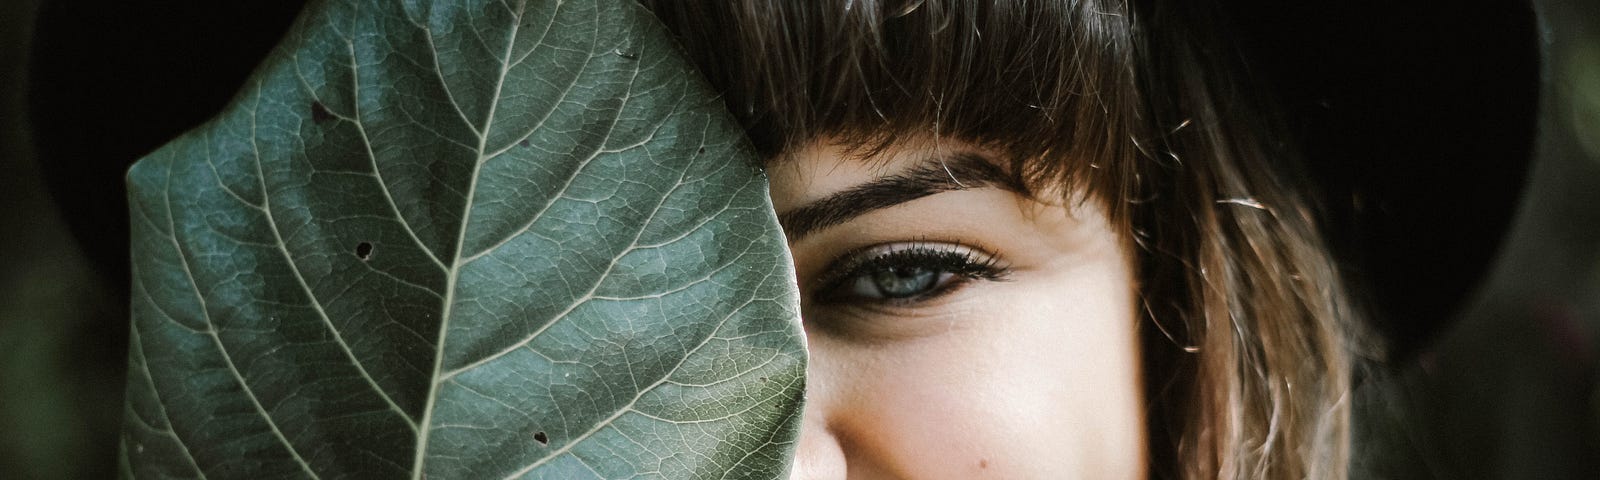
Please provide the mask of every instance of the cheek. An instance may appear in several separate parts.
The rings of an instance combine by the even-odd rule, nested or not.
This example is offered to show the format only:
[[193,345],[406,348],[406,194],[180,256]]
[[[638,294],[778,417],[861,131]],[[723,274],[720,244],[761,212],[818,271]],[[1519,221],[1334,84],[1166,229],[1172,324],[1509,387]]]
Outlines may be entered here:
[[1054,278],[1028,284],[1057,286],[1046,291],[1019,285],[992,296],[983,308],[949,321],[948,332],[846,355],[855,357],[836,366],[849,371],[849,413],[835,425],[848,426],[852,468],[873,466],[917,478],[960,478],[980,474],[1003,478],[1064,476],[1137,477],[1143,467],[1143,426],[1131,295],[1101,286],[1072,285],[1070,278]]

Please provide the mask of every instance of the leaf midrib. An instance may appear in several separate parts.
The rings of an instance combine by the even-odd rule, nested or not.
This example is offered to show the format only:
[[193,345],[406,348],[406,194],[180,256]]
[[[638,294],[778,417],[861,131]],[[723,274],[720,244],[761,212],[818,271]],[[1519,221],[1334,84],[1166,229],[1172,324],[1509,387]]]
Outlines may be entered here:
[[[485,152],[506,77],[512,65],[511,60],[522,23],[526,1],[517,3],[517,10],[513,16],[514,21],[507,36],[506,45],[494,91],[491,97],[482,128],[479,130],[477,152],[465,197],[465,203],[445,285],[446,292],[442,301],[439,331],[434,357],[435,363],[429,378],[429,390],[422,419],[419,424],[418,440],[415,449],[412,480],[421,480],[425,477],[424,468],[433,415],[440,387],[439,374],[443,367],[444,353],[456,290],[459,271],[462,264],[460,260],[475,203],[475,194],[481,168],[485,160]],[[442,87],[448,92],[450,86],[440,71]],[[552,12],[550,22],[554,22],[561,6],[558,2],[556,12]]]

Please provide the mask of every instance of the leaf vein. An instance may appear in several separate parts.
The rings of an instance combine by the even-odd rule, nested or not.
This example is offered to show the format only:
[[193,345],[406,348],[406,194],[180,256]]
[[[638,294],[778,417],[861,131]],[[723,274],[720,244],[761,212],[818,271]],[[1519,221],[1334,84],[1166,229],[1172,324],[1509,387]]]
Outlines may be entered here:
[[[467,258],[464,262],[469,263],[495,250],[513,240],[533,227],[542,216],[556,203],[563,198],[574,182],[585,170],[591,163],[602,155],[604,145],[614,131],[623,111],[627,106],[628,97],[624,96],[622,105],[619,105],[617,114],[612,116],[611,122],[608,126],[606,134],[600,142],[600,148],[581,161],[568,177],[563,181],[562,185],[538,211],[531,215],[526,223],[507,236],[481,251]],[[560,103],[578,82],[574,81],[563,92],[551,109],[530,131],[529,135],[547,120],[559,107]],[[581,72],[587,69],[588,64],[587,60],[579,70]],[[630,80],[630,86],[637,80],[637,69],[635,75]]]
[[[441,371],[457,285],[458,276],[462,263],[460,259],[461,253],[471,221],[477,186],[484,160],[482,155],[494,120],[495,112],[509,68],[509,62],[522,21],[524,3],[519,3],[518,9],[513,16],[514,21],[507,36],[505,53],[485,120],[477,149],[478,157],[474,162],[455,246],[455,254],[447,274],[446,293],[442,301],[440,322],[432,374],[436,378]],[[425,476],[424,469],[432,418],[438,396],[440,381],[431,381],[420,425],[414,459],[412,476],[413,480],[422,480]]]
[[[449,372],[441,378],[441,382],[501,357],[518,348],[528,345],[550,328],[564,319],[579,307],[595,298],[595,293],[616,266],[620,260],[635,250],[635,245],[649,225],[649,222],[640,222],[628,247],[623,249],[612,257],[604,271],[598,275],[586,293],[578,298],[562,311],[521,340],[495,353]],[[653,218],[659,213],[660,209],[677,189],[684,184],[683,180],[689,169],[679,169],[679,176],[673,187],[663,194],[646,218]]]
[[[189,446],[178,434],[165,405],[165,401],[160,392],[148,367],[148,358],[144,353],[142,336],[137,328],[131,328],[132,350],[140,358],[140,367],[144,372],[143,376],[147,381],[159,412],[168,427],[165,432],[169,433],[179,447],[184,456],[194,468],[197,474],[203,479],[207,477],[190,450]],[[137,413],[132,411],[131,403],[128,403],[128,412],[143,422],[143,417],[138,417]]]
[[353,41],[347,38],[346,44],[350,58],[352,106],[355,118],[352,122],[356,127],[366,154],[371,164],[377,183],[384,198],[401,227],[431,261],[442,270],[446,269],[444,264],[430,247],[422,241],[396,202],[389,187],[363,122],[359,120],[362,116],[360,87],[361,89],[360,64],[357,60]]
[[404,412],[366,369],[364,364],[357,358],[341,332],[334,324],[312,289],[306,281],[295,260],[290,253],[272,210],[271,195],[266,183],[259,147],[256,143],[257,136],[256,127],[259,113],[260,99],[260,86],[258,86],[255,100],[251,112],[251,134],[252,150],[255,154],[255,164],[257,177],[263,196],[263,210],[269,229],[273,233],[277,248],[289,270],[319,318],[332,334],[336,344],[366,382],[413,431],[417,428],[416,420]]
[[171,188],[172,166],[170,160],[167,164],[166,183],[163,187],[170,233],[169,238],[177,254],[184,272],[200,305],[200,311],[208,326],[206,332],[217,349],[229,371],[257,412],[264,420],[272,433],[282,444],[303,470],[313,478],[319,478],[278,427],[275,421],[263,406],[234,363],[229,352],[221,340],[219,333],[209,314],[207,302],[189,265],[186,253],[177,238],[178,234],[171,208]]
[[[709,335],[691,349],[670,369],[663,375],[662,379],[639,391],[632,400],[618,408],[616,413],[596,423],[594,427],[584,433],[573,438],[560,448],[541,459],[505,478],[507,480],[518,477],[549,461],[559,455],[568,451],[589,437],[609,426],[617,419],[629,412],[636,412],[633,408],[644,396],[667,381],[690,358],[713,339],[716,335]],[[729,320],[755,301],[753,296],[738,307],[731,310],[729,314],[721,319],[713,331],[721,330]]]
[[470,119],[455,96],[439,60],[441,56],[433,39],[433,32],[431,27],[417,23],[413,24],[422,29],[428,48],[433,68],[439,79],[442,90],[448,102],[469,130],[479,137],[485,136],[486,132],[480,131]]

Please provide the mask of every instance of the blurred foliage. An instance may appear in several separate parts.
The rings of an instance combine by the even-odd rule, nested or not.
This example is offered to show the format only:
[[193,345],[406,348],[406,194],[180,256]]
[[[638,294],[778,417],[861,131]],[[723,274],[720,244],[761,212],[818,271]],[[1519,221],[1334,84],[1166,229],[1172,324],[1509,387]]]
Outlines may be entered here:
[[25,94],[23,68],[26,64],[33,17],[39,4],[37,0],[0,1],[0,265],[6,266],[0,272],[0,470],[8,478],[41,479],[108,478],[112,472],[114,440],[121,413],[122,355],[82,351],[82,339],[99,335],[108,324],[123,328],[124,321],[111,318],[110,296],[69,237],[39,179],[22,114]]
[[1534,163],[1526,193],[1497,262],[1456,326],[1442,334],[1416,363],[1380,377],[1357,399],[1363,413],[1357,447],[1365,451],[1366,473],[1374,478],[1600,478],[1600,355],[1600,224],[1600,115],[1600,3],[1575,0],[1535,1],[1544,22],[1545,80]]

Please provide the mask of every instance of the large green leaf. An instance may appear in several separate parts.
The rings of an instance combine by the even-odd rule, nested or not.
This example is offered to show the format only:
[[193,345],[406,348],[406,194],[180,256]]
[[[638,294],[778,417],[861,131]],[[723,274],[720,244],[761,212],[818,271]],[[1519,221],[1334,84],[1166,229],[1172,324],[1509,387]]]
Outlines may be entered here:
[[779,476],[789,461],[801,406],[804,361],[792,271],[754,154],[731,119],[649,13],[627,0],[429,1],[333,0],[311,6],[226,112],[134,165],[128,176],[133,222],[133,327],[123,454],[125,476],[144,478],[767,478]]

